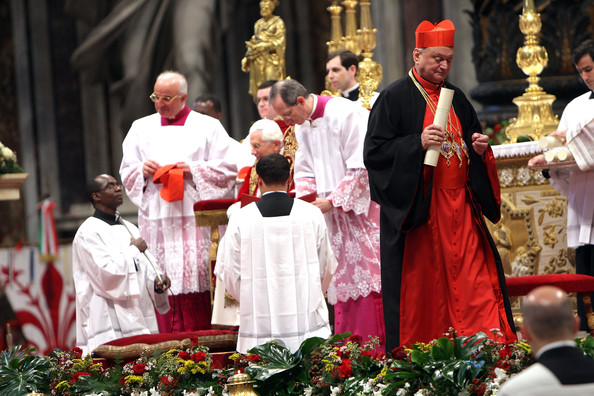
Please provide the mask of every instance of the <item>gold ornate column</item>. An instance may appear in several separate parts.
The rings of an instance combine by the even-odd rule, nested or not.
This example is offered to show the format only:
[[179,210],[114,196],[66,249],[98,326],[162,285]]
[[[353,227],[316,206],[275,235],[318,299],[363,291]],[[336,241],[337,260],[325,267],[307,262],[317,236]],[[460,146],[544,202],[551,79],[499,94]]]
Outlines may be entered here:
[[559,120],[552,112],[552,104],[556,98],[552,95],[546,93],[538,84],[540,74],[548,62],[548,55],[546,49],[538,44],[537,34],[541,31],[541,23],[540,14],[536,12],[533,0],[525,0],[523,11],[519,21],[520,29],[525,36],[524,46],[517,50],[516,62],[525,74],[529,76],[527,80],[529,85],[522,96],[514,98],[513,102],[518,106],[518,118],[505,130],[511,143],[516,143],[521,135],[526,135],[535,140],[556,130]]

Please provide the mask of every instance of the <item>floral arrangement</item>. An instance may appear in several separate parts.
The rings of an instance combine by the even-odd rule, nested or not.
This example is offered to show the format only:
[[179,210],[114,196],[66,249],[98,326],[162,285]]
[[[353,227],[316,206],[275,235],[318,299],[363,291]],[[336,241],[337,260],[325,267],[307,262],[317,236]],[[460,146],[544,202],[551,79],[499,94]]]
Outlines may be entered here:
[[20,173],[24,172],[22,168],[18,165],[17,160],[16,153],[6,146],[0,142],[0,174],[11,173]]
[[510,125],[510,121],[504,120],[492,126],[483,126],[483,133],[489,137],[489,145],[497,145],[502,144],[510,140],[509,139],[506,134],[506,128]]
[[[213,368],[212,357],[205,347],[195,345],[185,350],[171,350],[162,354],[146,354],[131,362],[120,362],[108,367],[95,362],[89,355],[83,357],[80,349],[58,352],[52,357],[33,356],[34,349],[17,347],[0,353],[0,395],[22,395],[35,391],[50,395],[73,396],[80,395],[103,396],[119,395],[142,396],[221,396],[234,395],[227,380],[239,370],[253,378],[254,390],[260,395],[282,396],[297,395],[320,396],[357,395],[369,396],[392,395],[402,396],[445,395],[495,395],[503,382],[532,363],[529,344],[518,342],[507,344],[498,342],[483,333],[472,336],[457,336],[452,333],[426,344],[420,343],[394,349],[389,356],[376,350],[378,340],[372,339],[364,343],[360,336],[344,333],[327,339],[315,338],[306,339],[295,353],[274,341],[252,348],[247,355],[237,353],[231,356],[234,366],[227,369]],[[576,340],[577,346],[590,356],[594,356],[594,338],[588,337]]]

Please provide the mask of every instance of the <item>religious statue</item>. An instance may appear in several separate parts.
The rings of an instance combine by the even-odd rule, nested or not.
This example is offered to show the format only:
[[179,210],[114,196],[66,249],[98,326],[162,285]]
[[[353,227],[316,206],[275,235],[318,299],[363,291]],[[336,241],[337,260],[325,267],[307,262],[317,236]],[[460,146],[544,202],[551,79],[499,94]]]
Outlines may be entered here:
[[285,61],[286,33],[284,23],[280,17],[273,15],[273,11],[277,4],[277,0],[260,0],[260,13],[262,17],[255,23],[254,30],[254,34],[249,41],[246,41],[247,51],[241,63],[242,71],[246,72],[250,72],[250,79],[249,92],[256,101],[258,85],[267,80],[280,80],[285,78]]

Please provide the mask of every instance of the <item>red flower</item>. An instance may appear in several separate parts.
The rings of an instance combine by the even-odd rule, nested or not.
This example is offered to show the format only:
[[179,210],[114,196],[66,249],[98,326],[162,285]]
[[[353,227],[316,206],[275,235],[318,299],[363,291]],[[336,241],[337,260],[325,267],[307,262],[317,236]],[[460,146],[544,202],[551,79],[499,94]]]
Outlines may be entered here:
[[361,352],[362,357],[363,356],[367,356],[371,358],[373,358],[373,353],[370,351],[365,350]]
[[178,358],[185,360],[189,360],[191,357],[189,353],[185,351],[180,351],[178,355]]
[[495,124],[493,128],[495,132],[499,132],[503,127],[503,125],[499,124]]
[[339,372],[340,378],[347,378],[351,376],[352,374],[352,364],[350,360],[349,359],[345,359],[339,368]]
[[199,345],[198,338],[199,337],[195,336],[190,338],[191,342],[191,345],[192,347],[197,346]]
[[403,346],[398,346],[400,347],[394,348],[391,352],[391,356],[393,359],[403,361],[408,360],[408,356]]
[[349,342],[350,341],[360,346],[362,346],[363,343],[362,338],[360,335],[353,335],[349,338]]
[[146,364],[144,363],[137,363],[139,364],[135,364],[132,369],[135,374],[140,375],[141,375],[147,371],[146,368]]
[[82,376],[91,376],[91,374],[87,372],[79,371],[78,371],[72,375],[71,378],[70,383],[74,383],[78,381]]
[[375,354],[374,359],[379,360],[385,360],[387,356],[385,352],[383,351],[376,351]]
[[162,388],[166,390],[171,389],[177,387],[178,380],[173,378],[174,377],[166,376],[162,376],[159,381]]
[[255,363],[259,363],[261,360],[261,356],[260,356],[256,354],[251,354],[247,356],[247,358],[250,362]]
[[82,349],[78,347],[76,347],[72,349],[73,357],[77,359],[80,359],[82,356]]
[[511,356],[511,354],[512,354],[510,350],[506,348],[502,348],[504,349],[499,350],[499,356],[504,359],[505,359]]
[[206,354],[203,352],[196,352],[191,355],[191,359],[195,362],[200,362],[205,360],[206,358]]

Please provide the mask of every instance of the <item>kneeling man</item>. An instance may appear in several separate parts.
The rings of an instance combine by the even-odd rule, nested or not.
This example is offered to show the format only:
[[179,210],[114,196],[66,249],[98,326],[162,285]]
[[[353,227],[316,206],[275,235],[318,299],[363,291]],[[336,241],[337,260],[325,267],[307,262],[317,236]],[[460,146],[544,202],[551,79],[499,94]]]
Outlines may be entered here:
[[331,335],[327,307],[324,296],[337,265],[329,240],[324,218],[320,210],[309,203],[289,197],[286,192],[290,169],[289,161],[281,155],[274,153],[263,157],[257,162],[258,184],[262,194],[261,200],[247,205],[231,218],[225,235],[221,242],[215,272],[217,279],[240,304],[240,324],[237,350],[245,354],[249,349],[273,339],[280,340],[294,353],[305,339],[316,336],[326,338]]

